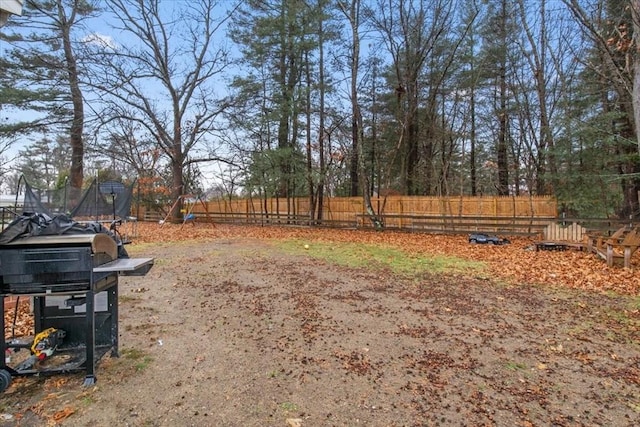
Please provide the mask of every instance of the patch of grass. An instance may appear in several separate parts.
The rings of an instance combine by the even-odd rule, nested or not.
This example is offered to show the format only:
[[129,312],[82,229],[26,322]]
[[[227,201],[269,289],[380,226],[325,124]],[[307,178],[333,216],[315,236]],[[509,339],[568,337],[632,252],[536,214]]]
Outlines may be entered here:
[[122,356],[126,359],[134,361],[134,366],[137,371],[141,371],[147,368],[154,358],[150,357],[146,352],[136,349],[130,348],[122,350]]
[[591,321],[584,321],[574,326],[568,329],[567,330],[568,335],[577,336],[583,335],[590,332],[594,327],[595,326],[593,322]]
[[[126,247],[127,253],[131,256],[144,256],[143,254],[149,251],[150,248],[154,249],[160,246],[169,246],[168,243],[157,242],[149,243],[144,243],[136,242],[136,238],[133,238],[134,245],[127,245]],[[158,259],[155,260],[157,263]]]
[[478,273],[485,269],[485,263],[466,260],[459,257],[438,255],[428,256],[417,256],[396,248],[382,246],[352,243],[315,242],[307,243],[297,240],[288,240],[275,243],[280,249],[290,254],[306,255],[335,264],[356,268],[363,267],[382,269],[388,269],[397,274],[409,276],[417,276],[423,273]]
[[125,348],[127,349],[122,349],[121,352],[122,357],[127,358],[125,359],[135,360],[143,358],[146,354],[144,351],[133,348]]
[[139,297],[135,296],[125,295],[119,295],[118,297],[118,301],[121,303],[131,302],[134,301],[139,300]]
[[90,406],[96,402],[96,401],[93,397],[89,396],[83,396],[81,399],[81,404],[84,406]]
[[630,297],[620,306],[604,306],[596,313],[599,325],[606,325],[607,332],[606,336],[610,341],[628,344],[638,344],[638,333],[640,330],[640,320],[637,316],[640,304],[640,298],[636,297]]
[[296,404],[291,402],[283,402],[280,404],[280,408],[284,411],[289,412],[294,412],[298,410],[298,408]]
[[604,314],[610,319],[614,321],[623,326],[631,326],[635,327],[640,326],[640,322],[630,316],[630,312],[626,310],[620,310],[612,308],[602,310]]
[[637,297],[631,297],[630,300],[629,306],[630,310],[635,311],[640,310],[640,296],[635,296]]
[[525,364],[512,361],[510,361],[506,363],[505,367],[510,370],[515,371],[521,371],[526,369],[527,368]]
[[238,251],[238,252],[241,256],[262,257],[266,256],[268,255],[268,251],[264,249],[260,248],[243,248]]
[[147,368],[149,365],[153,360],[154,359],[148,356],[145,356],[143,359],[135,364],[135,368],[137,371],[141,371]]

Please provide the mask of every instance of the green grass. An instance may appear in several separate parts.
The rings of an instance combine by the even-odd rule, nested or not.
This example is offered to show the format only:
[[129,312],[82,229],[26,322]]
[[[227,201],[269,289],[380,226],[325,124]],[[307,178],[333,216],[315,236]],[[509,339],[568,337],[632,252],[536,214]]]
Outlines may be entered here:
[[631,409],[638,413],[640,413],[640,402],[634,403],[636,402],[629,402],[628,405]]
[[160,243],[137,243],[133,246],[134,245],[125,245],[125,248],[130,256],[133,255],[142,254],[148,251],[150,247],[151,248],[154,248],[160,245]]
[[[640,327],[640,321],[632,317],[630,311],[622,309],[608,308],[604,308],[603,312],[609,319],[613,320],[621,325],[626,326]],[[636,308],[631,310],[637,310]]]
[[137,371],[141,371],[147,368],[149,364],[153,361],[153,358],[149,356],[143,351],[136,349],[131,348],[122,350],[122,356],[126,359],[134,361],[134,366]]
[[511,361],[510,361],[505,364],[506,368],[513,371],[519,371],[524,370],[527,368],[525,364]]
[[[485,269],[485,263],[466,260],[458,257],[437,255],[431,256],[415,256],[397,248],[354,243],[314,242],[305,242],[297,240],[287,240],[274,243],[281,249],[290,254],[307,255],[327,262],[344,266],[357,268],[364,267],[383,270],[388,269],[397,274],[408,276],[417,276],[423,273],[478,273]],[[305,245],[310,246],[305,250]]]
[[282,402],[280,405],[280,407],[283,411],[288,412],[293,412],[298,410],[298,408],[296,404],[291,402]]
[[91,396],[86,396],[86,395],[81,398],[81,404],[84,406],[90,406],[95,403],[96,403],[96,400]]
[[140,361],[139,361],[135,364],[135,368],[137,371],[141,371],[147,368],[149,365],[153,360],[154,359],[148,356],[146,356]]
[[128,302],[137,301],[140,299],[138,296],[124,295],[120,295],[119,294],[118,299],[120,303],[124,303]]

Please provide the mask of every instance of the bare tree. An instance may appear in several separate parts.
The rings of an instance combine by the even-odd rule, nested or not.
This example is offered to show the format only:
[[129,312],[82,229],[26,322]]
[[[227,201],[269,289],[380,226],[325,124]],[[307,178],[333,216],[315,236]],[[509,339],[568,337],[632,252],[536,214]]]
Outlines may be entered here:
[[350,78],[352,117],[352,132],[354,155],[357,156],[357,163],[358,177],[361,187],[365,209],[370,220],[376,228],[382,228],[383,224],[374,212],[371,201],[371,196],[369,192],[369,184],[368,175],[365,170],[365,159],[363,147],[364,135],[361,108],[358,99],[358,77],[360,62],[360,20],[361,16],[360,7],[361,5],[360,0],[351,0],[350,3],[339,1],[339,7],[347,19],[351,32],[350,67]]
[[[90,82],[102,95],[102,100],[106,106],[104,115],[106,125],[111,120],[128,120],[137,123],[155,137],[157,145],[169,160],[172,178],[171,193],[175,201],[185,190],[184,168],[190,163],[220,160],[218,156],[206,152],[202,155],[189,156],[205,143],[206,136],[214,129],[214,122],[225,106],[216,99],[215,80],[230,63],[228,50],[218,37],[231,12],[219,15],[217,0],[164,4],[162,8],[159,0],[110,0],[106,3],[118,20],[115,29],[132,38],[114,47],[105,45],[96,54],[97,66]],[[177,217],[180,207],[178,203],[173,214]]]
[[15,138],[5,136],[0,133],[0,188],[4,185],[6,181],[6,175],[8,175],[10,171],[8,165],[12,160],[10,156],[8,156],[8,152],[15,141]]
[[[618,162],[618,169],[624,200],[624,205],[619,213],[623,215],[640,215],[640,204],[639,199],[640,183],[640,54],[637,47],[640,40],[640,0],[595,0],[588,10],[583,3],[577,0],[562,0],[581,26],[584,33],[591,42],[598,60],[597,64],[588,60],[594,56],[588,55],[577,58],[593,73],[599,76],[602,82],[602,109],[605,113],[617,110],[623,114],[612,126],[617,144],[616,149],[621,158]],[[628,140],[635,141],[635,147],[629,148]],[[608,92],[612,90],[616,93],[615,97],[610,97]]]
[[[433,172],[432,163],[436,148],[440,125],[438,118],[438,99],[442,95],[446,78],[450,77],[449,68],[456,55],[458,46],[450,45],[447,54],[434,52],[450,42],[447,38],[451,33],[455,8],[458,2],[451,0],[433,0],[429,2],[406,0],[377,0],[377,11],[370,9],[369,14],[372,25],[391,56],[396,86],[395,91],[397,102],[398,119],[401,127],[398,133],[398,146],[401,156],[401,178],[403,190],[406,194],[430,194],[432,190]],[[420,177],[419,164],[425,165]]]
[[566,23],[566,11],[558,10],[561,6],[550,3],[546,0],[538,0],[537,4],[527,4],[522,0],[517,0],[516,9],[522,32],[522,40],[519,44],[524,65],[514,72],[520,93],[515,98],[520,114],[524,136],[526,156],[523,160],[528,167],[529,189],[539,195],[546,194],[554,194],[559,184],[559,172],[560,168],[554,132],[554,123],[559,121],[559,104],[568,91],[566,79],[570,77],[574,63],[569,57],[575,31]]

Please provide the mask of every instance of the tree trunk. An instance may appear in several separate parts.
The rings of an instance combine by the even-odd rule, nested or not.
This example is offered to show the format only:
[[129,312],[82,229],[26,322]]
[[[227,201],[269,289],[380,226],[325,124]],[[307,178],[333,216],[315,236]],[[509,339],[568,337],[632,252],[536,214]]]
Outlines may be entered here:
[[312,158],[311,129],[311,78],[310,61],[308,52],[305,52],[305,66],[306,88],[306,100],[305,112],[306,124],[306,171],[307,187],[309,202],[309,208],[308,212],[309,224],[312,224],[315,217],[315,199],[314,195],[315,191],[315,186],[313,178]]
[[499,131],[496,150],[497,154],[498,180],[498,185],[497,189],[499,195],[509,195],[508,150],[508,138],[507,127],[508,123],[507,106],[507,90],[506,61],[507,63],[506,52],[507,36],[506,31],[507,7],[506,0],[502,0],[502,11],[500,31],[500,39],[503,44],[503,52],[500,60],[501,60],[498,77],[499,81],[499,107],[498,111]]
[[320,18],[319,27],[319,50],[318,57],[319,103],[319,126],[318,139],[319,173],[319,179],[317,184],[316,197],[317,205],[315,209],[315,218],[322,221],[323,211],[323,202],[326,167],[325,162],[325,83],[324,66],[324,41],[325,43],[323,24],[323,20]]
[[476,126],[475,85],[475,81],[471,88],[470,102],[471,116],[470,148],[470,177],[471,195],[475,197],[477,194],[477,182],[476,159]]
[[359,167],[360,159],[359,154],[362,148],[357,145],[361,142],[359,137],[360,131],[358,121],[354,115],[352,122],[352,146],[350,166],[350,196],[354,197],[358,196],[360,183],[359,180]]
[[84,120],[84,102],[79,83],[79,78],[76,59],[71,44],[71,30],[72,20],[67,18],[62,0],[57,0],[58,15],[61,25],[61,33],[64,52],[68,75],[68,79],[73,107],[73,117],[70,129],[70,143],[72,152],[71,156],[70,177],[70,183],[71,187],[78,189],[82,188],[84,179],[83,172],[84,148],[83,138]]
[[629,210],[628,215],[632,216],[635,218],[640,218],[640,178],[637,177],[640,175],[640,20],[640,0],[632,0],[631,8],[633,25],[634,52],[632,52],[633,58],[633,90],[632,95],[633,115],[632,130],[636,138],[636,149],[634,154],[630,153],[629,160],[631,172],[630,184],[625,192],[625,197]]
[[170,218],[175,222],[179,222],[182,218],[181,211],[183,207],[183,202],[182,197],[184,194],[184,172],[183,168],[184,162],[184,157],[182,151],[182,146],[180,137],[178,135],[174,144],[173,152],[171,158],[172,186],[171,195],[175,205],[174,210],[170,214]]
[[369,192],[368,178],[365,169],[365,157],[363,153],[363,122],[358,99],[358,83],[359,61],[360,48],[359,29],[359,14],[360,0],[352,0],[348,8],[342,4],[340,5],[351,26],[352,44],[351,73],[351,94],[352,112],[353,116],[352,121],[352,135],[354,139],[353,144],[357,148],[356,152],[358,157],[358,177],[362,188],[364,208],[369,219],[376,229],[381,229],[383,225],[382,221],[378,218],[373,209]]

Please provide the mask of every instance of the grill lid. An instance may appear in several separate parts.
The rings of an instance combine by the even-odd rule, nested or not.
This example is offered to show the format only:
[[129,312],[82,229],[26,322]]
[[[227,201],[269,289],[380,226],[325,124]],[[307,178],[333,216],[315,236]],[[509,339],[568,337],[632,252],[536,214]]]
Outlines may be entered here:
[[74,234],[56,235],[34,236],[20,238],[0,246],[0,248],[4,247],[8,248],[27,247],[67,247],[90,246],[93,254],[104,253],[112,260],[118,259],[118,250],[116,242],[112,237],[105,233],[97,233],[95,234]]

